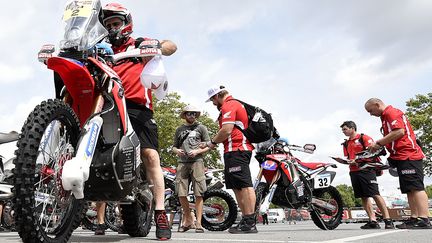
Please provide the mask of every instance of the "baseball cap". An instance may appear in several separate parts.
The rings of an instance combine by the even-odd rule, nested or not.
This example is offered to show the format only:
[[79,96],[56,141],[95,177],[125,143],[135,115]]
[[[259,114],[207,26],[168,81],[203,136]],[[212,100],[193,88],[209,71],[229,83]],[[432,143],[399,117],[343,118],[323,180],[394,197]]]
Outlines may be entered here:
[[193,105],[187,105],[182,111],[180,115],[181,118],[185,119],[185,113],[188,112],[196,112],[197,114],[196,118],[198,118],[199,117],[201,113],[200,109]]
[[208,91],[208,99],[205,101],[208,102],[210,101],[210,98],[219,93],[222,91],[226,90],[224,86],[220,85],[216,85],[218,86],[212,86]]

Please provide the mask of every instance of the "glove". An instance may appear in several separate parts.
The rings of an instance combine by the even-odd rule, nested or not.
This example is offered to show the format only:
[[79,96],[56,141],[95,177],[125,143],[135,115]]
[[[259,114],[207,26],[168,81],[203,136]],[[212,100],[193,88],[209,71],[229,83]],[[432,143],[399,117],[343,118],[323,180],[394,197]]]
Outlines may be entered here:
[[139,37],[141,38],[137,38],[135,42],[135,47],[138,48],[155,48],[159,49],[161,48],[161,44],[160,44],[159,40],[155,39],[146,39]]
[[97,47],[98,51],[102,51],[102,54],[109,55],[114,55],[114,53],[110,45],[104,42],[101,42],[96,44],[96,49]]

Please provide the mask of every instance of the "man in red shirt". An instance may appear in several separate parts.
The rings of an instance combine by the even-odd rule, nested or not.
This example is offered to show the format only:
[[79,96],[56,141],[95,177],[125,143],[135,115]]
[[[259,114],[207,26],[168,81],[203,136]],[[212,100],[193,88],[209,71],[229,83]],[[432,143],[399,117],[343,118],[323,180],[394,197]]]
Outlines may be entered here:
[[371,144],[370,148],[373,152],[385,145],[390,154],[389,159],[390,165],[395,166],[398,172],[401,192],[407,194],[409,204],[411,211],[411,218],[402,224],[395,226],[398,228],[407,229],[428,229],[432,228],[428,218],[429,217],[428,204],[428,198],[424,188],[423,160],[424,155],[421,149],[417,143],[415,135],[409,122],[403,112],[389,105],[385,105],[383,101],[377,98],[371,98],[365,104],[365,110],[373,116],[381,117],[382,127],[384,137]]
[[[161,240],[171,239],[171,232],[164,208],[164,181],[158,151],[158,141],[157,126],[153,118],[152,101],[152,94],[151,90],[143,86],[140,76],[143,69],[149,59],[137,60],[126,60],[116,64],[113,68],[121,78],[125,94],[127,107],[130,120],[133,128],[139,137],[141,146],[141,158],[145,165],[147,177],[152,185],[155,202],[155,211],[156,233],[157,238]],[[109,3],[103,9],[104,18],[103,23],[109,33],[108,38],[115,54],[131,49],[138,47],[140,42],[131,37],[132,29],[132,18],[130,12],[120,4],[116,3]],[[170,55],[174,53],[177,48],[175,44],[167,39],[160,42],[160,47],[163,55]],[[141,37],[140,40],[145,40]]]
[[224,147],[224,161],[225,167],[224,171],[226,187],[228,189],[233,189],[235,195],[243,216],[239,224],[230,228],[229,232],[234,234],[245,233],[257,233],[255,215],[255,204],[256,198],[252,183],[249,165],[254,147],[247,139],[239,128],[244,129],[248,128],[248,122],[247,113],[242,104],[233,98],[223,86],[214,86],[208,92],[208,101],[211,101],[220,110],[219,123],[220,129],[216,135],[207,143],[202,143],[201,147],[208,147],[212,150],[219,143],[223,143]]
[[358,162],[369,162],[367,161],[360,161],[356,160],[356,154],[366,149],[373,142],[372,138],[367,135],[357,133],[357,125],[352,121],[345,121],[341,126],[343,134],[349,138],[343,143],[344,154],[350,162],[349,169],[350,167],[350,176],[355,198],[361,198],[363,207],[368,214],[369,220],[366,224],[360,227],[362,229],[379,229],[381,228],[376,219],[376,217],[370,198],[372,197],[382,213],[386,229],[394,229],[393,223],[389,215],[384,199],[380,196],[376,174],[376,171],[372,169],[359,170]]

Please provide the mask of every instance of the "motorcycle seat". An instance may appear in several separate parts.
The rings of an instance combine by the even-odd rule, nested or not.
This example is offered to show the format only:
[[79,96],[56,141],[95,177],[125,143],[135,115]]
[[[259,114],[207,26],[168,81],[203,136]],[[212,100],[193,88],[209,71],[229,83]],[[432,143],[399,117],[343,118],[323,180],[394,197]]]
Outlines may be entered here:
[[323,167],[327,165],[327,163],[319,162],[304,162],[298,161],[298,163],[305,167],[306,167],[313,170]]

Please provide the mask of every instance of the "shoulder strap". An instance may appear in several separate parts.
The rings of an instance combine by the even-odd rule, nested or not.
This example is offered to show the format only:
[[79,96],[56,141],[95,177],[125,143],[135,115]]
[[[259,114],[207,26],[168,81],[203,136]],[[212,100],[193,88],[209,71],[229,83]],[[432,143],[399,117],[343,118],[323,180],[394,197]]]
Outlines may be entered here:
[[195,124],[188,129],[186,133],[179,139],[179,145],[180,147],[188,136],[190,132],[194,131],[198,126],[199,124],[197,123]]
[[360,135],[359,141],[363,147],[363,150],[366,150],[366,148],[363,138],[364,134],[362,132]]
[[350,155],[349,157],[348,146],[348,139],[344,139],[346,140],[340,145],[342,145],[344,149],[344,153],[345,151],[349,159]]

